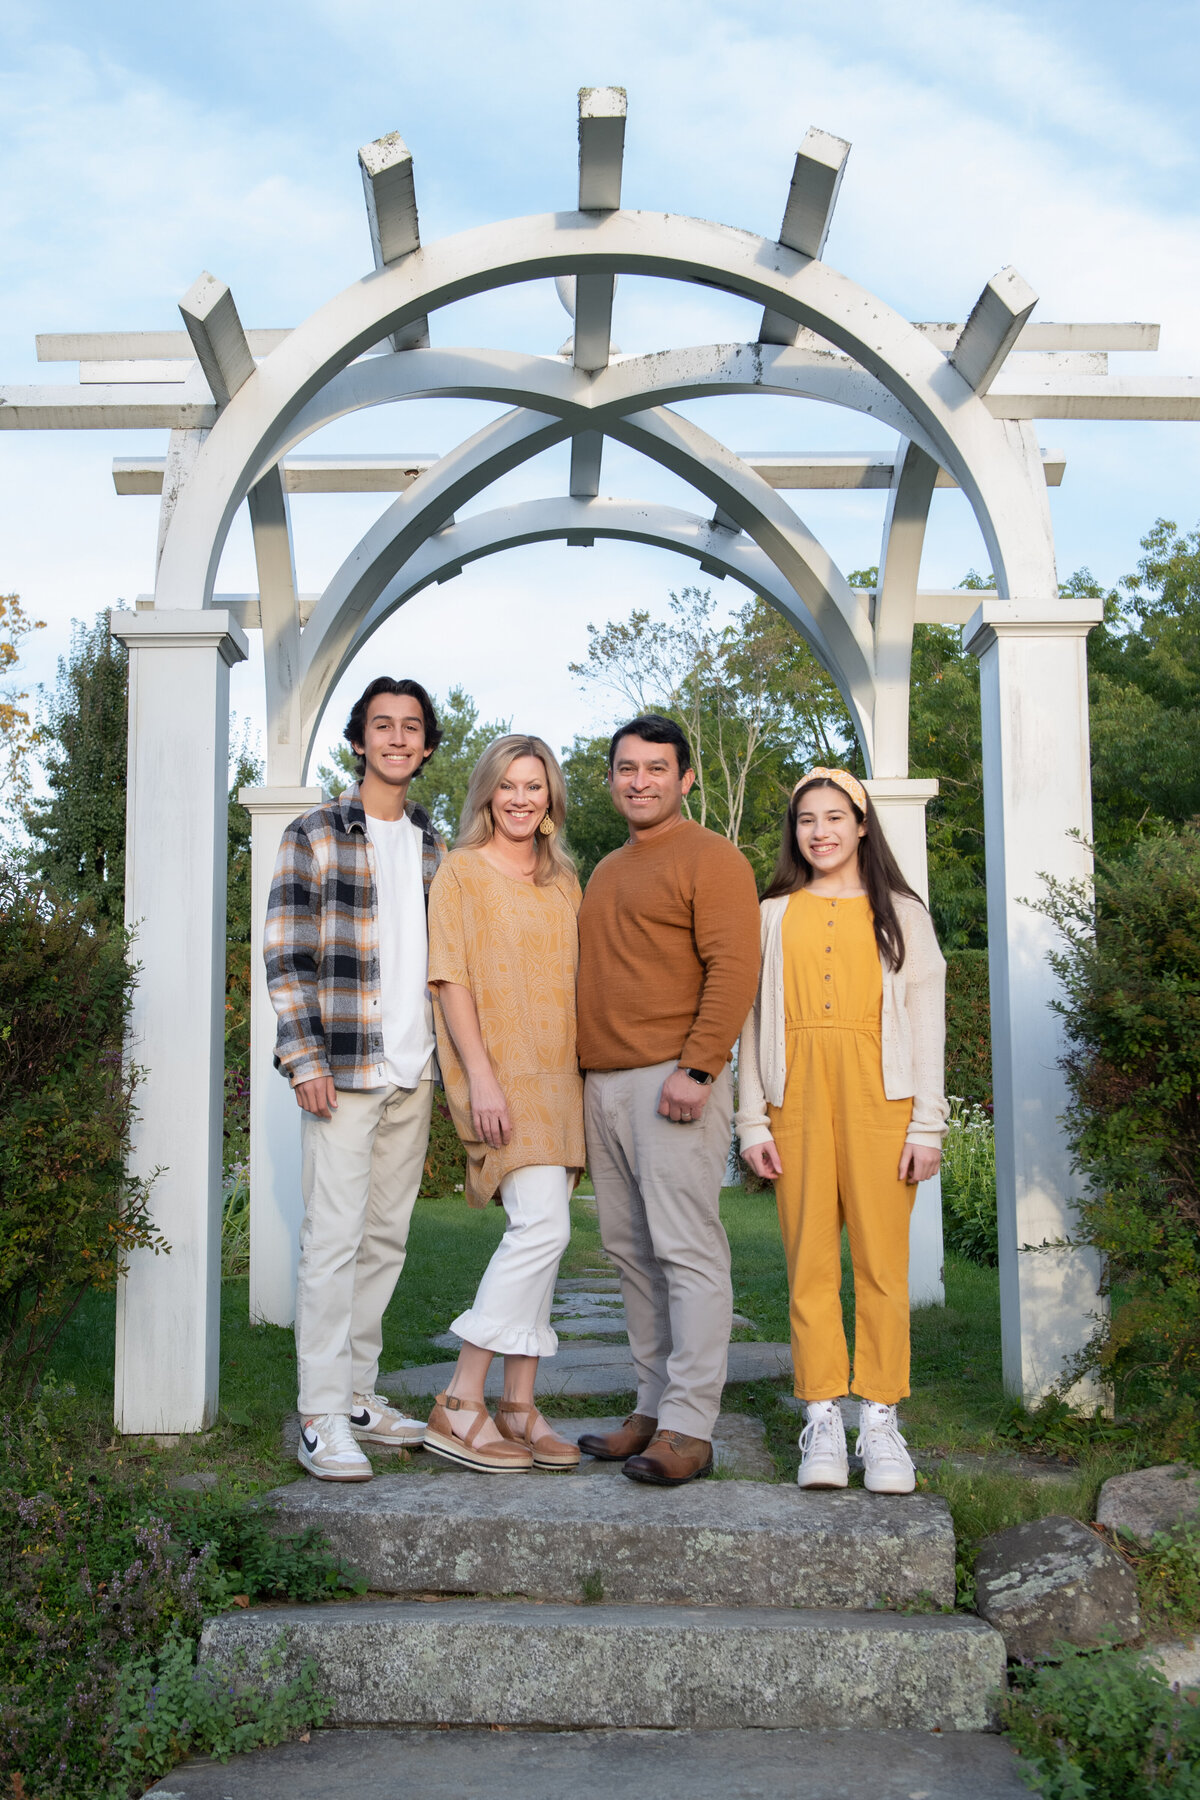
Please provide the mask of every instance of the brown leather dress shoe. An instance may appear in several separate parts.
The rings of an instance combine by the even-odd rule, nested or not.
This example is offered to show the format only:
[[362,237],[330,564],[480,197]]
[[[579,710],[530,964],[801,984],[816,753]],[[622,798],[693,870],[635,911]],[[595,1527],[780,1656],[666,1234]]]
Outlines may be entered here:
[[657,1419],[635,1413],[628,1416],[617,1431],[605,1434],[586,1433],[577,1441],[581,1451],[599,1460],[624,1460],[646,1449],[652,1440],[657,1429]]
[[669,1430],[659,1430],[644,1453],[631,1456],[624,1464],[623,1473],[634,1480],[659,1485],[679,1485],[711,1474],[713,1469],[713,1451],[711,1442]]

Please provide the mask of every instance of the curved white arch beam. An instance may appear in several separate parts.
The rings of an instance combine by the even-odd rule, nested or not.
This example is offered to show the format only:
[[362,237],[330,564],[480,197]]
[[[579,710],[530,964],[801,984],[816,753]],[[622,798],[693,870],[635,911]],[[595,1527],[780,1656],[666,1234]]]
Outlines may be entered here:
[[[612,433],[694,485],[737,521],[768,555],[792,590],[804,601],[828,648],[827,667],[852,699],[856,715],[870,721],[874,710],[873,647],[867,610],[826,551],[782,497],[725,446],[673,412],[653,408],[627,420],[613,420]],[[413,483],[372,526],[331,580],[303,634],[301,717],[311,721],[320,710],[362,614],[419,545],[463,503],[519,462],[571,433],[571,408],[563,421],[519,409],[488,424]],[[869,723],[863,746],[870,755],[871,735]]]
[[[389,616],[431,583],[449,580],[469,563],[515,547],[578,536],[644,543],[690,557],[721,578],[728,576],[771,602],[806,641],[827,669],[834,663],[829,647],[806,609],[764,550],[703,518],[669,506],[610,499],[578,499],[562,496],[523,502],[463,519],[428,537],[359,618],[353,638],[345,644],[340,663],[332,669],[326,692],[330,691],[350,661]],[[853,694],[838,682],[864,746],[870,743],[870,716],[862,711]],[[304,760],[310,759],[320,712],[309,720]]]
[[431,310],[476,293],[561,273],[640,274],[712,284],[798,321],[851,356],[911,413],[971,502],[992,558],[1000,595],[1049,596],[1056,591],[1053,550],[1021,460],[1011,454],[996,420],[953,364],[908,321],[830,266],[768,240],[726,226],[669,215],[620,211],[605,215],[553,214],[484,226],[428,246],[346,288],[289,335],[240,388],[213,428],[173,516],[160,561],[158,599],[164,609],[207,605],[230,523],[272,441],[331,377],[365,350]]
[[761,393],[809,400],[861,412],[916,442],[940,463],[938,448],[910,414],[876,379],[839,356],[757,344],[716,344],[615,359],[605,371],[590,376],[557,358],[494,349],[434,348],[371,357],[345,367],[280,430],[264,452],[255,480],[315,431],[358,410],[411,398],[467,398],[561,413],[568,407],[585,409],[587,429],[605,429],[609,419],[654,406],[715,396]]

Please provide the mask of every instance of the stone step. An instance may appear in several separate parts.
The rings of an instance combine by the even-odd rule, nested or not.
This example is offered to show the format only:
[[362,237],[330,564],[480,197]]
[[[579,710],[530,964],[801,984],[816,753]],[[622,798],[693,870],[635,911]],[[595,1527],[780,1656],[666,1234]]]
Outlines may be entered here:
[[[578,1342],[563,1343],[555,1357],[541,1359],[535,1392],[542,1398],[617,1394],[635,1391],[637,1382],[630,1350],[622,1345]],[[729,1345],[727,1381],[733,1383],[793,1377],[789,1344],[740,1342]],[[432,1396],[446,1388],[457,1364],[452,1360],[397,1370],[380,1375],[376,1384],[380,1392],[393,1397]],[[485,1396],[492,1398],[501,1395],[503,1382],[502,1358],[494,1360],[485,1384]]]
[[286,1530],[316,1526],[379,1593],[519,1595],[532,1600],[571,1602],[594,1598],[624,1604],[808,1608],[952,1605],[956,1589],[953,1524],[946,1502],[931,1496],[877,1497],[858,1489],[826,1494],[736,1480],[700,1482],[676,1489],[565,1476],[543,1481],[464,1473],[452,1479],[406,1471],[378,1476],[367,1485],[299,1481],[268,1496]]
[[[721,1412],[712,1431],[715,1466],[727,1476],[763,1480],[776,1480],[775,1462],[766,1445],[764,1423],[753,1415]],[[568,1440],[576,1440],[585,1432],[604,1434],[614,1431],[623,1423],[621,1414],[601,1417],[553,1418],[554,1431]],[[623,1479],[621,1463],[584,1457],[572,1477],[585,1476]],[[409,1453],[432,1473],[487,1479],[416,1449]],[[299,1441],[299,1414],[286,1414],[281,1429],[281,1448],[289,1457],[296,1457]],[[562,1473],[536,1470],[530,1474],[537,1482],[562,1480]],[[391,1453],[381,1446],[371,1445],[372,1458],[386,1457],[391,1461]],[[179,1478],[195,1483],[200,1477]]]
[[464,1800],[464,1796],[486,1796],[488,1800],[565,1800],[646,1794],[657,1800],[863,1800],[963,1800],[1030,1800],[1011,1749],[998,1735],[963,1732],[791,1731],[521,1731],[333,1729],[313,1731],[309,1740],[233,1756],[227,1763],[197,1758],[175,1768],[149,1791],[147,1800],[323,1800],[352,1794],[356,1800]]
[[396,1600],[254,1609],[212,1620],[204,1628],[199,1655],[224,1667],[239,1649],[255,1664],[282,1640],[281,1679],[295,1678],[307,1656],[316,1664],[318,1688],[332,1699],[331,1725],[492,1725],[565,1727],[887,1729],[985,1730],[1006,1669],[1003,1639],[981,1620],[959,1616],[741,1608],[532,1605],[520,1602],[451,1600],[432,1604]]

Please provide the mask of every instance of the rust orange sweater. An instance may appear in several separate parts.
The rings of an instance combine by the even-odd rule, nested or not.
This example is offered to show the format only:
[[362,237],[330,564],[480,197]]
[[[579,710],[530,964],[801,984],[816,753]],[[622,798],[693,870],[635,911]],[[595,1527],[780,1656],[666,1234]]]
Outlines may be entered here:
[[578,1046],[581,1068],[599,1071],[643,1067],[670,1060],[717,1075],[725,1065],[756,993],[760,955],[757,894],[749,862],[728,840],[686,819],[662,837],[626,844],[603,859],[590,878],[579,915]]

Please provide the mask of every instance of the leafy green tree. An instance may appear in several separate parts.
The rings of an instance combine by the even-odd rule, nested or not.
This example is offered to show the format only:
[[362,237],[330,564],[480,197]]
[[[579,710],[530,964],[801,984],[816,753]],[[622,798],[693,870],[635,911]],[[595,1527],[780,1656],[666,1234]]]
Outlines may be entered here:
[[18,818],[28,797],[30,753],[37,747],[39,733],[23,704],[29,695],[2,679],[20,660],[22,642],[32,631],[44,629],[44,622],[31,620],[23,609],[18,594],[0,595],[0,780],[3,795],[0,806],[5,814]]
[[568,801],[566,831],[568,848],[574,858],[581,883],[585,885],[596,865],[602,858],[628,840],[628,827],[612,803],[607,782],[608,735],[591,738],[578,734],[563,759]]
[[55,891],[74,900],[90,899],[100,917],[119,924],[124,916],[124,884],[128,654],[124,646],[110,635],[107,612],[101,612],[90,627],[73,621],[69,651],[59,661],[54,689],[40,688],[43,765],[49,793],[46,802],[29,807],[25,824],[34,843],[29,862],[32,872]]
[[1200,815],[1200,743],[1195,724],[1200,695],[1200,529],[1180,536],[1173,521],[1159,519],[1141,543],[1144,554],[1135,571],[1107,596],[1104,623],[1090,634],[1088,648],[1096,846],[1111,854],[1125,852],[1139,837],[1168,824],[1180,825]]
[[[462,688],[454,687],[444,702],[432,695],[434,707],[443,736],[437,751],[413,782],[409,796],[427,810],[437,828],[449,842],[456,832],[471,772],[486,746],[496,737],[512,731],[511,721],[480,722],[477,705]],[[356,776],[356,758],[349,744],[341,742],[334,747],[330,761],[317,767],[318,779],[330,795],[339,795]]]
[[[690,817],[728,837],[746,852],[762,878],[774,861],[782,808],[798,771],[815,756],[843,755],[854,738],[839,692],[797,633],[761,598],[749,602],[723,627],[715,623],[711,591],[688,588],[670,595],[670,619],[654,620],[644,608],[600,628],[590,625],[587,658],[570,666],[585,687],[606,691],[622,703],[613,723],[638,712],[654,711],[676,720],[692,745],[696,782],[685,806]],[[572,842],[586,868],[615,828],[602,823],[598,802],[603,771],[603,740],[577,739],[572,754]]]

